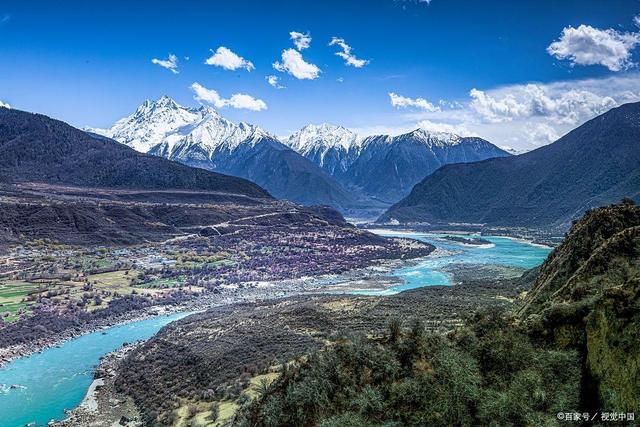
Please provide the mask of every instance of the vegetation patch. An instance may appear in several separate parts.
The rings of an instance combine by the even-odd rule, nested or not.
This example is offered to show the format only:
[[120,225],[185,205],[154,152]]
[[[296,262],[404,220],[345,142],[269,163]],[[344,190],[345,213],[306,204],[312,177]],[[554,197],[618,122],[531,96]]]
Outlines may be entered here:
[[0,318],[7,322],[12,322],[18,319],[21,314],[28,314],[33,303],[27,300],[29,296],[35,293],[41,292],[42,288],[40,284],[21,281],[10,281],[6,282],[0,282]]
[[578,406],[580,391],[580,364],[577,352],[536,348],[530,337],[497,311],[475,316],[462,328],[447,337],[427,332],[421,322],[416,321],[408,328],[401,327],[399,322],[393,321],[384,337],[376,339],[359,338],[345,338],[337,341],[335,345],[313,354],[307,361],[287,368],[253,400],[244,404],[233,424],[240,426],[309,425],[331,426],[448,425],[547,425],[556,423],[556,412]]

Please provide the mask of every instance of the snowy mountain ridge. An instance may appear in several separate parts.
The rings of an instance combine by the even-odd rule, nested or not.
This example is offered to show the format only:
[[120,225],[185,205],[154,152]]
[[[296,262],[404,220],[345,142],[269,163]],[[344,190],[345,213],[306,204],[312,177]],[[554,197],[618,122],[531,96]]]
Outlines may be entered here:
[[335,149],[348,151],[353,150],[358,151],[367,145],[368,141],[375,139],[379,141],[383,139],[390,144],[407,137],[412,137],[430,147],[435,146],[440,147],[458,145],[462,139],[459,135],[452,133],[431,131],[423,128],[418,128],[408,133],[395,136],[387,135],[374,135],[363,137],[342,126],[323,123],[319,125],[310,124],[305,126],[288,137],[283,138],[284,143],[301,154],[306,155],[315,150],[324,150]]
[[195,167],[244,178],[254,182],[266,189],[272,196],[308,205],[330,205],[343,210],[357,202],[357,198],[345,189],[327,172],[283,143],[260,127],[243,122],[237,124],[227,120],[210,107],[187,108],[180,105],[166,95],[155,101],[146,101],[136,109],[134,113],[118,121],[109,129],[86,128],[84,130],[109,137],[138,151],[162,157]]
[[245,142],[257,141],[261,137],[275,138],[257,126],[251,125],[243,122],[236,124],[219,115],[214,109],[204,106],[197,108],[187,108],[180,105],[168,96],[163,96],[156,101],[147,100],[137,108],[133,114],[117,121],[112,127],[107,129],[91,128],[84,129],[108,137],[129,146],[140,152],[158,151],[167,157],[173,157],[174,149],[179,148],[197,147],[211,154],[218,149],[223,148],[233,149]]
[[284,142],[290,147],[303,155],[320,146],[324,148],[339,148],[347,150],[357,146],[361,140],[354,132],[342,126],[332,125],[327,123],[323,123],[319,125],[310,124],[305,126],[295,133],[284,139]]
[[[155,101],[147,100],[140,105],[134,113],[117,121],[112,127],[106,129],[86,127],[84,130],[108,137],[131,147],[140,152],[147,153],[151,151],[161,152],[166,156],[172,156],[176,147],[196,147],[210,153],[222,148],[234,149],[244,142],[255,141],[262,137],[277,139],[274,135],[270,134],[258,126],[242,122],[236,124],[226,119],[211,107],[188,108],[180,105],[170,97],[165,95]],[[342,126],[323,123],[319,125],[308,124],[288,137],[281,139],[283,143],[305,157],[316,155],[323,158],[328,151],[351,152],[356,155],[372,140],[380,141],[383,137],[387,143],[393,143],[400,139],[410,136],[430,147],[435,146],[439,147],[457,145],[462,138],[455,134],[429,131],[419,128],[407,134],[396,136],[377,136],[361,137],[354,132]]]
[[394,203],[408,194],[412,187],[426,176],[445,164],[476,161],[509,154],[479,137],[460,137],[452,133],[436,132],[420,128],[398,136],[380,135],[361,138],[354,132],[344,127],[328,124],[308,125],[286,138],[279,139],[257,126],[243,122],[236,124],[223,117],[212,108],[205,106],[194,108],[183,107],[166,95],[155,101],[145,101],[131,115],[119,120],[109,129],[84,129],[109,137],[138,151],[167,158],[188,165],[248,179],[267,189],[273,196],[308,204],[325,204],[344,209],[352,207]]

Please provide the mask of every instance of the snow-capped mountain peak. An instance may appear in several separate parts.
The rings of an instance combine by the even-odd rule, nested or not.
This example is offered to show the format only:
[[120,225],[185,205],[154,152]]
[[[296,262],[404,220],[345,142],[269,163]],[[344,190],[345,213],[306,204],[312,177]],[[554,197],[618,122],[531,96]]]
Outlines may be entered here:
[[272,137],[267,132],[256,126],[245,123],[236,124],[226,119],[209,106],[203,106],[196,108],[189,108],[181,106],[173,99],[165,95],[155,101],[147,100],[140,105],[133,114],[118,121],[109,129],[86,128],[86,130],[112,138],[141,152],[160,152],[167,156],[171,156],[175,149],[179,148],[181,152],[186,152],[188,148],[196,147],[201,151],[207,152],[209,156],[217,149],[221,147],[232,149],[248,140],[256,141],[265,137]]
[[205,111],[186,108],[181,106],[168,96],[163,96],[155,101],[147,100],[140,105],[133,114],[117,121],[111,128],[103,129],[89,128],[90,131],[112,138],[141,152],[147,152],[154,146],[162,142],[167,135],[177,131],[181,128],[201,120],[206,113]]
[[206,116],[219,116],[221,117],[219,113],[214,109],[210,106],[202,105],[197,110],[203,117]]
[[433,131],[421,128],[419,128],[409,133],[396,138],[403,138],[410,137],[416,140],[420,141],[429,146],[439,146],[439,147],[456,145],[460,143],[462,138],[458,135],[453,133]]
[[357,146],[359,141],[358,135],[342,126],[340,126],[323,123],[319,125],[311,124],[307,125],[284,140],[294,150],[302,154],[317,150],[340,149],[348,150]]
[[318,125],[311,124],[307,125],[284,140],[285,143],[292,149],[333,174],[345,172],[355,159],[360,149],[360,138],[352,131],[342,126],[333,125],[326,123]]

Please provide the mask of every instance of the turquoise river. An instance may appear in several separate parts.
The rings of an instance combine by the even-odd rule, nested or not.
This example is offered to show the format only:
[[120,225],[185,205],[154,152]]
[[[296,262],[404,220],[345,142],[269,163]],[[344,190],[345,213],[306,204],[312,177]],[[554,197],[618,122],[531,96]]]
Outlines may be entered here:
[[17,360],[0,369],[0,427],[17,427],[29,424],[42,426],[52,419],[60,420],[64,418],[64,409],[76,407],[84,397],[93,379],[93,371],[102,356],[121,347],[125,343],[150,338],[165,325],[186,315],[185,313],[176,313],[133,322],[90,333],[68,341],[57,347],[53,347],[32,355]]
[[[80,403],[92,381],[93,370],[99,362],[100,357],[120,347],[125,343],[150,338],[165,325],[186,315],[184,312],[115,326],[85,335],[44,351],[19,359],[0,368],[0,427],[20,427],[29,424],[40,426],[53,419],[59,420],[64,418],[64,410],[74,408]],[[551,249],[504,237],[483,236],[490,244],[479,246],[464,245],[443,239],[445,235],[425,233],[405,233],[383,230],[373,230],[378,234],[386,236],[398,236],[409,237],[428,242],[445,251],[443,255],[430,256],[411,266],[398,269],[391,274],[403,279],[403,283],[384,290],[361,291],[360,293],[375,295],[387,295],[424,286],[451,284],[451,277],[441,268],[452,263],[485,264],[530,268],[542,263]]]
[[379,230],[368,230],[385,237],[399,236],[411,238],[429,243],[441,250],[442,254],[436,253],[413,265],[401,268],[391,273],[402,279],[403,283],[384,290],[362,290],[357,293],[369,295],[389,295],[408,290],[426,286],[443,285],[451,285],[451,276],[442,269],[448,265],[459,264],[494,265],[529,269],[541,264],[550,252],[552,248],[508,237],[496,236],[462,235],[454,235],[459,237],[476,238],[480,237],[491,243],[484,245],[468,245],[444,239],[454,234],[406,232],[378,229]]

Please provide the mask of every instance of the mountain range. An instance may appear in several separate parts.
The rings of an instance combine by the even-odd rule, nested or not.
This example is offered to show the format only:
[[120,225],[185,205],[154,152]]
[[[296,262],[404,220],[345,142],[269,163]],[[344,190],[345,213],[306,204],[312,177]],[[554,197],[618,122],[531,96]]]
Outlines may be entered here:
[[566,230],[571,221],[589,209],[618,201],[625,196],[637,200],[640,196],[640,103],[625,104],[593,119],[551,144],[515,157],[482,139],[418,130],[399,136],[376,136],[361,138],[346,128],[327,124],[306,126],[282,141],[257,126],[245,123],[233,124],[209,107],[184,108],[167,96],[155,101],[145,101],[134,114],[119,121],[111,129],[90,129],[85,132],[42,115],[0,107],[0,183],[35,182],[57,185],[157,190],[194,190],[263,198],[278,197],[309,205],[329,205],[343,210],[382,206],[409,193],[379,218],[378,222],[466,223],[508,226],[541,227]]
[[77,185],[93,187],[166,190],[201,190],[234,194],[262,198],[271,198],[268,192],[248,180],[185,166],[162,158],[141,153],[103,137],[95,137],[60,121],[42,115],[25,112],[14,109],[0,108],[0,183],[34,182],[59,185]]
[[85,129],[114,139],[141,152],[163,157],[188,165],[248,179],[267,189],[273,196],[305,204],[320,204],[333,206],[344,209],[356,203],[356,199],[327,173],[282,143],[275,137],[259,127],[245,123],[234,124],[209,107],[191,108],[182,107],[169,97],[164,96],[156,101],[146,101],[131,115],[120,120],[108,129]]
[[241,220],[245,224],[252,223],[309,226],[319,223],[346,226],[339,212],[327,207],[307,207],[275,199],[265,190],[249,180],[188,166],[160,157],[142,153],[106,137],[89,133],[43,115],[0,107],[0,251],[6,250],[8,245],[30,241],[51,241],[75,245],[130,244],[164,240],[187,233],[224,232],[221,227],[210,229],[213,225]]
[[474,137],[461,137],[452,133],[434,132],[420,129],[398,136],[380,135],[360,138],[354,133],[340,126],[324,124],[318,126],[308,125],[285,140],[288,145],[330,173],[344,186],[372,198],[388,203],[396,202],[409,193],[414,185],[443,165],[451,163],[472,162],[494,157],[505,157],[511,154],[482,139]]
[[344,210],[362,208],[383,208],[405,196],[417,182],[445,163],[481,160],[496,156],[508,156],[508,153],[480,138],[462,138],[452,134],[430,133],[420,129],[399,137],[381,136],[361,138],[346,128],[327,124],[306,126],[290,136],[281,140],[257,126],[242,122],[236,125],[208,107],[184,108],[166,95],[155,101],[146,101],[131,115],[120,120],[108,129],[86,128],[91,132],[112,138],[139,151],[164,157],[189,165],[250,179],[266,189],[274,196],[305,204],[325,204]]
[[589,209],[619,201],[624,197],[640,199],[640,103],[629,103],[613,109],[587,122],[551,144],[521,155],[486,160],[474,163],[446,165],[417,184],[406,198],[396,204],[380,217],[379,222],[396,220],[400,222],[459,223],[477,223],[506,226],[548,227],[567,230],[573,220]]

